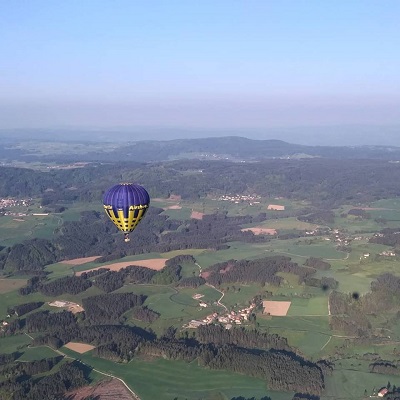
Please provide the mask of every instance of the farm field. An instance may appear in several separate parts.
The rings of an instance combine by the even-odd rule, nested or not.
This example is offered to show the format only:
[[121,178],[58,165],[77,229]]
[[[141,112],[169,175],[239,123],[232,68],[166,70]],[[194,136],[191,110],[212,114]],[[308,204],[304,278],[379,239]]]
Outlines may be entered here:
[[16,351],[21,351],[21,349],[26,348],[31,342],[31,340],[27,335],[23,334],[18,334],[20,335],[16,335],[8,337],[4,337],[0,338],[0,354],[4,353],[8,354],[12,353]]
[[357,371],[353,369],[341,369],[339,368],[334,371],[332,376],[326,378],[326,394],[321,396],[321,400],[340,399],[357,400],[362,399],[366,389],[368,395],[372,394],[372,388],[378,388],[379,389],[387,385],[388,382],[395,385],[400,384],[400,379],[394,375],[375,374],[361,371]]
[[118,271],[129,266],[134,265],[145,267],[154,270],[158,271],[164,268],[167,259],[159,258],[154,258],[156,259],[151,259],[131,261],[127,261],[115,262],[107,264],[102,264],[101,266],[82,271],[76,272],[76,276],[80,276],[84,272],[88,272],[96,270],[103,268],[108,268],[112,271]]
[[24,351],[21,357],[18,358],[18,361],[27,361],[40,360],[46,358],[50,358],[58,356],[60,356],[60,354],[50,348],[51,347],[45,346],[39,346],[37,347],[28,347],[23,350]]
[[[273,400],[287,400],[288,393],[268,392],[262,380],[223,371],[212,371],[199,367],[196,362],[188,363],[177,361],[170,361],[159,359],[151,361],[147,361],[136,359],[130,362],[128,366],[93,357],[89,354],[78,355],[82,361],[103,372],[114,374],[122,379],[144,400],[158,399],[163,400],[170,400],[176,397],[182,397],[191,400],[197,400],[201,397],[220,392],[230,397],[239,395],[249,397],[254,396],[261,397],[267,395],[273,396]],[[62,351],[76,357],[77,353],[67,351],[63,347]]]
[[[278,231],[283,230],[311,230],[316,229],[319,225],[301,221],[294,217],[287,218],[282,218],[270,220],[258,225],[263,228],[274,229]],[[280,211],[275,211],[278,212]]]
[[60,224],[60,217],[57,215],[50,215],[44,216],[37,216],[29,215],[20,217],[8,216],[1,216],[0,221],[0,246],[9,246],[21,242],[21,238],[26,239],[37,237],[47,239],[52,237],[54,231]]
[[307,258],[312,257],[322,258],[329,261],[342,260],[346,259],[348,253],[341,252],[335,249],[335,244],[330,242],[310,244],[307,243],[305,239],[300,239],[295,242],[293,241],[283,241],[279,243],[270,243],[267,247],[268,249],[272,249],[274,254],[278,253],[292,257],[302,258],[304,262]]
[[257,244],[247,244],[239,242],[231,242],[227,244],[231,247],[225,250],[214,251],[210,250],[202,252],[202,253],[195,257],[199,265],[202,267],[203,271],[208,267],[214,264],[234,259],[240,260],[241,259],[245,259],[262,258],[266,256],[263,245]]
[[0,281],[0,295],[6,293],[14,291],[26,285],[27,279],[21,279],[5,278],[1,278]]

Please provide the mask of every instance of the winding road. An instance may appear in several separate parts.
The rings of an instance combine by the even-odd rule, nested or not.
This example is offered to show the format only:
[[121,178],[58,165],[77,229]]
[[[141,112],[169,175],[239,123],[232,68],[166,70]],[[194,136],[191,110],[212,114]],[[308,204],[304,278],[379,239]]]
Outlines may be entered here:
[[[228,310],[228,308],[220,301],[222,300],[224,296],[224,292],[221,291],[216,288],[215,286],[208,283],[205,283],[205,285],[212,288],[221,294],[221,297],[217,300],[217,304],[221,307],[223,307],[227,312]],[[199,276],[200,276],[202,272],[202,268],[196,261],[195,265],[199,268]]]

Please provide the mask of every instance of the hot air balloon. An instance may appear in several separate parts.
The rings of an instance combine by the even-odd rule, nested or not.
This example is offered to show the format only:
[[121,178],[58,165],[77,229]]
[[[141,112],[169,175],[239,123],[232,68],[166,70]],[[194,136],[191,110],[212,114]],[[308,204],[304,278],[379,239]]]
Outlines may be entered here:
[[124,238],[125,242],[130,242],[129,233],[134,230],[149,208],[150,200],[148,192],[141,185],[130,183],[121,183],[116,185],[115,185],[106,191],[103,198],[103,203],[105,211],[108,216],[118,229],[124,233]]

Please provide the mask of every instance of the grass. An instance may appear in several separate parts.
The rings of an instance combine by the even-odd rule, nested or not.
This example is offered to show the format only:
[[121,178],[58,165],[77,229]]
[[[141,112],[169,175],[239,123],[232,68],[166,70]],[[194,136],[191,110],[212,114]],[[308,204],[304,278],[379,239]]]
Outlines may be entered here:
[[305,354],[310,357],[314,357],[318,358],[322,348],[328,340],[331,335],[328,316],[324,317],[317,316],[313,317],[264,317],[258,314],[257,320],[261,328],[268,328],[270,333],[276,333],[288,339],[289,344],[299,349]]
[[0,354],[5,353],[9,354],[14,352],[18,350],[20,351],[25,348],[29,345],[30,345],[32,341],[28,336],[24,334],[19,334],[21,335],[17,335],[6,337],[4,337],[0,338]]
[[263,228],[272,228],[278,230],[310,230],[317,229],[318,225],[305,222],[301,221],[294,217],[287,218],[281,218],[274,220],[269,220],[256,225]]
[[192,210],[191,209],[186,207],[182,207],[181,209],[170,209],[164,210],[162,214],[167,215],[169,218],[179,220],[189,220],[191,217]]
[[317,297],[308,299],[304,298],[295,298],[291,299],[291,304],[287,316],[300,316],[317,315],[328,316],[328,296],[322,297]]
[[228,308],[232,308],[238,305],[248,305],[251,300],[258,294],[265,293],[266,288],[262,288],[259,284],[246,285],[236,284],[228,284],[223,286],[224,298],[223,296],[222,303],[225,304]]
[[146,361],[135,359],[127,365],[114,363],[110,361],[94,357],[89,354],[80,355],[63,348],[62,351],[78,358],[95,368],[103,372],[112,374],[121,378],[144,400],[170,400],[176,397],[191,400],[198,400],[219,391],[230,398],[234,396],[259,397],[270,395],[275,400],[283,400],[292,397],[292,393],[267,392],[264,380],[249,377],[225,371],[208,370],[198,366],[196,362],[188,363],[181,361],[173,361],[161,359]]
[[30,347],[25,349],[23,355],[17,360],[20,361],[27,361],[40,360],[42,359],[55,357],[61,355],[50,348],[46,346],[39,346],[37,347]]
[[8,293],[17,290],[22,287],[26,285],[27,279],[15,279],[10,278],[6,279],[0,279],[0,295],[6,293]]
[[205,251],[196,256],[196,260],[203,269],[204,270],[208,267],[214,264],[221,262],[227,261],[233,259],[245,259],[262,258],[267,256],[262,245],[257,245],[247,244],[239,242],[231,242],[227,244],[231,247],[225,250],[213,251],[211,250]]
[[[37,216],[29,215],[20,217],[10,216],[2,216],[0,219],[0,246],[11,246],[14,244],[19,243],[23,240],[37,237],[49,239],[53,237],[54,231],[59,225],[59,217],[51,214],[46,216]],[[15,219],[20,219],[24,221],[18,221]]]
[[5,318],[8,313],[7,311],[8,307],[13,307],[13,306],[30,302],[41,301],[50,301],[50,299],[43,295],[39,293],[35,293],[25,296],[21,296],[15,289],[14,291],[2,294],[0,294],[0,319]]
[[[280,253],[284,255],[301,257],[303,259],[302,264],[307,258],[312,257],[322,258],[326,260],[342,260],[346,257],[346,253],[341,252],[337,251],[334,244],[327,241],[323,243],[309,244],[304,240],[297,240],[296,242],[282,241],[282,245],[274,247],[274,253]],[[273,243],[274,246],[277,243]]]
[[325,395],[321,396],[321,400],[339,399],[358,400],[364,398],[364,391],[367,390],[367,396],[371,395],[374,387],[378,390],[384,386],[390,381],[392,385],[400,385],[400,378],[396,376],[380,374],[375,374],[367,372],[354,370],[349,368],[338,368],[333,372],[332,376],[328,376],[326,379],[326,391]]

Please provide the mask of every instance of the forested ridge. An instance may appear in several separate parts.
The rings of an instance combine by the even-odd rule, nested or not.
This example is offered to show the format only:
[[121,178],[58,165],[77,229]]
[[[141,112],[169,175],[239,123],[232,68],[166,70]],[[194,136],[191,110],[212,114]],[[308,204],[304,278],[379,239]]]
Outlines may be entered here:
[[[394,146],[316,146],[295,144],[275,139],[257,140],[239,136],[165,140],[161,141],[149,140],[131,141],[130,133],[112,130],[108,131],[108,135],[121,138],[112,144],[117,148],[110,149],[108,143],[98,143],[98,149],[90,149],[95,142],[92,141],[92,132],[61,130],[57,132],[43,132],[43,141],[50,136],[54,141],[54,136],[68,147],[69,141],[65,141],[65,137],[72,135],[89,141],[77,142],[89,146],[88,152],[77,155],[72,152],[58,152],[54,154],[45,154],[25,148],[19,144],[22,138],[30,138],[33,134],[26,130],[22,132],[12,133],[8,139],[3,138],[0,147],[0,154],[1,158],[16,159],[25,161],[60,162],[75,162],[79,161],[92,162],[117,162],[123,159],[133,159],[145,162],[152,161],[161,161],[189,156],[191,158],[200,158],[206,154],[221,158],[236,158],[242,160],[257,160],[293,156],[300,154],[305,154],[316,157],[334,158],[343,159],[349,158],[356,159],[391,159],[395,156],[399,157],[400,149]],[[139,134],[143,135],[142,127]],[[150,135],[155,134],[150,129]],[[182,132],[183,137],[187,132]],[[37,136],[37,130],[33,133]]]
[[160,213],[164,210],[155,207],[151,207],[145,218],[136,228],[135,246],[126,247],[118,235],[111,235],[116,231],[111,222],[106,220],[105,216],[97,212],[83,212],[80,221],[65,222],[52,240],[40,239],[31,239],[4,249],[0,254],[0,268],[11,271],[36,274],[41,272],[46,265],[65,260],[85,256],[100,255],[113,258],[113,254],[122,255],[130,255],[146,253],[151,251],[164,252],[180,249],[197,248],[207,248],[216,249],[228,242],[238,240],[246,242],[255,242],[267,239],[260,236],[256,236],[249,232],[241,232],[241,225],[261,221],[266,218],[265,213],[255,217],[230,217],[224,214],[217,214],[206,216],[201,220],[179,221],[169,219]]
[[[58,203],[78,200],[87,201],[98,201],[105,189],[117,181],[133,181],[144,185],[152,197],[168,197],[170,193],[178,193],[185,199],[195,199],[216,193],[224,194],[231,193],[257,193],[263,196],[280,196],[307,200],[316,205],[332,206],[351,202],[367,202],[382,198],[394,197],[400,193],[400,170],[397,164],[385,161],[365,159],[355,160],[317,159],[293,160],[274,159],[261,161],[254,163],[238,163],[226,161],[211,161],[185,160],[145,164],[131,162],[103,164],[94,163],[82,168],[44,172],[8,167],[0,167],[2,178],[0,185],[0,196],[42,197],[44,206],[50,206]],[[202,172],[188,174],[194,171]],[[368,191],[363,190],[368,186]]]

